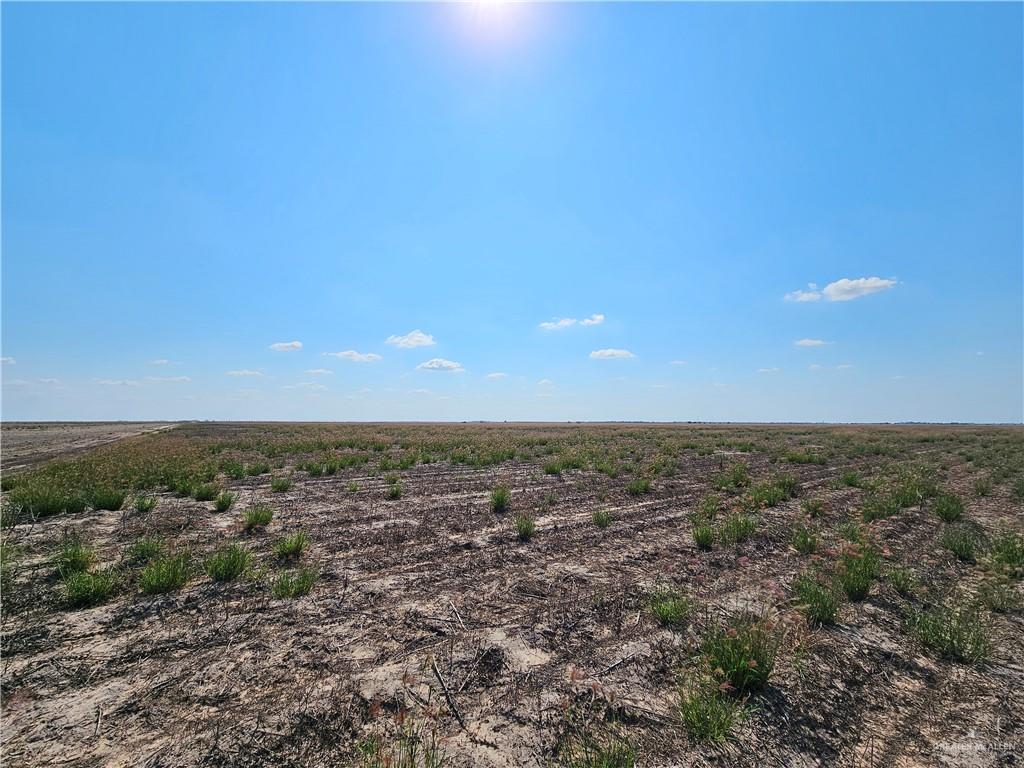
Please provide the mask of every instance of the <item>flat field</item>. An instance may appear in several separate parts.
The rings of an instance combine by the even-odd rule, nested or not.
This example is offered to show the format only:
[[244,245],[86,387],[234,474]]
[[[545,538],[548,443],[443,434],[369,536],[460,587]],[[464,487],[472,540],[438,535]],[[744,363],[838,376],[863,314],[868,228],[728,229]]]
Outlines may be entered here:
[[704,766],[994,766],[1019,764],[1024,751],[1024,622],[1020,609],[1024,563],[1024,431],[1017,427],[488,424],[252,424],[200,423],[122,439],[3,476],[2,752],[5,765]]

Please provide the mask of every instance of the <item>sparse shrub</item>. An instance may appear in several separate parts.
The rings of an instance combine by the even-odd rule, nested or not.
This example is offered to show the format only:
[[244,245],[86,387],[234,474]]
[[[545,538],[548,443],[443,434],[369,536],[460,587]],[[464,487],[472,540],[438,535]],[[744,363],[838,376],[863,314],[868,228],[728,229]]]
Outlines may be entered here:
[[504,486],[499,486],[492,490],[490,501],[490,506],[493,513],[503,513],[508,510],[510,501],[510,493],[508,488]]
[[666,587],[662,587],[654,591],[649,598],[649,607],[652,614],[662,626],[677,627],[684,623],[690,612],[690,604],[687,598],[678,590]]
[[764,686],[772,673],[780,642],[779,634],[765,621],[746,617],[735,619],[725,626],[714,625],[701,646],[708,661],[709,667],[735,690],[740,693],[757,690]]
[[695,544],[701,550],[707,551],[712,549],[716,532],[710,522],[696,521],[693,526],[693,536]]
[[140,587],[145,594],[162,594],[177,590],[184,586],[190,577],[191,569],[191,559],[187,553],[180,553],[176,555],[166,555],[155,558],[142,570],[139,580]]
[[841,604],[841,596],[834,584],[824,583],[817,577],[809,573],[805,573],[798,577],[794,584],[794,591],[801,608],[810,624],[815,625],[829,625],[834,623],[839,608]]
[[983,604],[991,610],[997,613],[1005,613],[1018,609],[1021,603],[1020,598],[1008,580],[1000,578],[991,578],[982,583],[979,589],[979,596]]
[[275,548],[275,551],[278,558],[284,560],[294,560],[300,558],[308,544],[308,537],[303,531],[299,531],[279,541]]
[[699,741],[722,743],[730,737],[732,729],[742,717],[742,705],[732,697],[723,695],[718,686],[707,680],[692,681],[688,686],[680,688],[678,706],[679,715],[684,727],[692,739]]
[[57,571],[62,579],[67,579],[71,574],[89,571],[96,559],[96,552],[77,535],[68,535],[63,540],[54,562]]
[[289,491],[292,488],[293,482],[290,477],[282,476],[272,478],[271,483],[271,491],[275,493],[281,493]]
[[309,594],[318,577],[317,573],[311,569],[302,569],[297,572],[284,571],[279,574],[272,585],[271,591],[274,598],[279,599],[295,598]]
[[65,600],[68,606],[72,608],[79,608],[97,605],[103,603],[114,593],[117,585],[117,574],[112,568],[93,573],[82,570],[69,573],[64,580]]
[[214,507],[217,512],[224,512],[231,508],[236,499],[236,494],[229,491],[222,491],[214,501]]
[[131,565],[139,565],[147,563],[159,556],[164,552],[165,546],[164,540],[158,537],[145,536],[136,540],[128,549],[125,554],[125,558]]
[[396,480],[389,484],[386,491],[386,498],[390,500],[396,500],[400,498],[402,494],[402,488],[399,481]]
[[749,539],[756,529],[756,522],[753,517],[736,511],[725,518],[719,532],[719,539],[724,546],[744,542]]
[[911,612],[907,623],[909,630],[923,646],[935,652],[941,657],[968,663],[978,663],[984,661],[991,651],[990,630],[982,615],[975,607],[968,605],[939,605],[931,608]]
[[157,499],[155,496],[145,495],[141,495],[135,498],[135,509],[137,513],[143,514],[151,512],[156,507]]
[[241,575],[250,562],[251,553],[247,548],[237,544],[231,544],[221,548],[206,559],[206,573],[214,582],[229,582]]
[[637,477],[629,482],[626,489],[629,494],[635,496],[646,494],[651,491],[651,484],[649,479],[641,477]]
[[980,545],[980,537],[975,528],[965,525],[947,527],[940,540],[941,545],[955,555],[958,560],[970,563],[975,562],[977,551]]
[[820,499],[804,499],[801,504],[802,511],[812,519],[818,519],[824,512],[824,502]]
[[592,513],[592,520],[595,526],[602,529],[606,528],[612,523],[612,516],[607,510],[598,510]]
[[219,492],[217,486],[211,483],[206,483],[193,486],[192,491],[192,495],[195,500],[201,502],[212,501],[217,497]]
[[888,572],[887,581],[897,593],[905,597],[914,597],[921,586],[916,576],[910,570],[903,568],[893,568]]
[[877,550],[870,546],[866,545],[847,549],[841,554],[837,575],[839,583],[843,590],[851,601],[858,602],[863,600],[868,596],[871,586],[879,574],[880,566],[880,558]]
[[800,525],[795,528],[792,539],[792,545],[797,552],[803,555],[813,554],[817,550],[818,544],[818,538],[814,531],[806,526]]
[[963,504],[959,497],[953,494],[947,493],[942,493],[937,496],[934,503],[934,510],[937,516],[945,522],[950,523],[958,521],[962,517],[963,509]]
[[514,524],[518,539],[523,542],[529,541],[534,535],[536,528],[535,520],[532,516],[525,514],[520,514],[515,517]]
[[243,526],[246,531],[267,527],[273,517],[273,509],[267,505],[263,504],[257,504],[245,510],[243,514]]
[[973,490],[978,497],[987,497],[993,492],[994,484],[991,477],[983,477],[976,480],[973,486]]
[[97,510],[102,510],[115,511],[120,510],[124,503],[126,496],[125,492],[109,488],[96,488],[89,494],[89,502],[92,507]]

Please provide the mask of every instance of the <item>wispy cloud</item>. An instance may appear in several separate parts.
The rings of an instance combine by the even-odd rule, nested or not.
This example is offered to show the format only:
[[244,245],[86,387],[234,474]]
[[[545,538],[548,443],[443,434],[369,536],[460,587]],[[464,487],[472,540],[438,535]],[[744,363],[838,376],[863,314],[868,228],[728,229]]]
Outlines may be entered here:
[[333,375],[334,372],[328,369],[320,368],[314,369],[307,369],[304,374],[317,376],[322,375]]
[[572,318],[555,318],[550,321],[546,321],[539,323],[538,327],[544,331],[562,330],[578,325],[586,327],[599,325],[603,323],[605,319],[605,315],[600,313],[595,313],[590,316],[582,319]]
[[494,372],[486,374],[486,378],[493,380],[503,379],[507,377],[507,374],[503,372]]
[[836,366],[838,371],[839,370],[844,370],[853,368],[853,365],[848,363],[843,363],[845,364],[840,364]]
[[290,342],[277,342],[270,345],[269,349],[279,352],[286,352],[295,351],[301,349],[303,346],[302,342],[298,341],[292,341]]
[[192,381],[189,376],[177,376],[161,377],[151,376],[146,379],[153,382],[176,383],[187,383]]
[[842,278],[830,283],[819,291],[816,284],[809,282],[807,290],[798,290],[785,294],[785,300],[795,302],[812,302],[824,299],[831,302],[848,301],[892,288],[898,283],[895,279],[886,279],[873,276],[858,278]]
[[415,329],[402,336],[392,335],[385,340],[385,343],[405,349],[429,346],[434,346],[436,342],[432,335],[425,333],[419,329]]
[[299,383],[288,385],[283,385],[281,389],[299,389],[315,391],[322,391],[328,389],[324,384],[317,382],[299,382]]
[[781,371],[781,369],[777,367],[767,367],[765,368],[759,368],[757,372],[762,374],[769,373],[777,373]]
[[794,345],[800,347],[821,347],[829,344],[830,342],[824,340],[818,339],[805,338],[794,341]]
[[554,386],[554,383],[551,379],[543,378],[536,383],[540,386]]
[[159,358],[161,359],[156,359],[149,361],[148,365],[159,366],[164,366],[173,364],[171,360],[167,359]]
[[346,350],[338,352],[326,352],[322,354],[325,356],[331,356],[355,362],[369,362],[378,361],[382,359],[381,355],[374,353],[361,353],[354,350]]
[[610,359],[627,359],[636,357],[633,353],[625,349],[607,348],[609,349],[600,349],[592,351],[588,356],[592,359],[599,359],[603,360]]
[[464,369],[460,363],[442,358],[435,358],[416,365],[417,369],[437,371],[458,372],[462,372]]
[[43,384],[56,385],[60,384],[60,380],[56,378],[42,378],[38,381]]
[[670,360],[670,365],[679,366],[688,364],[687,363],[687,361],[683,360],[672,360],[671,362]]
[[225,375],[237,377],[264,377],[265,375],[261,370],[241,369],[239,370],[228,370]]
[[0,357],[0,364],[7,365],[13,365],[17,362],[14,357],[3,356],[5,357]]
[[105,386],[115,386],[136,387],[140,385],[140,382],[136,380],[122,379],[95,379],[95,383]]

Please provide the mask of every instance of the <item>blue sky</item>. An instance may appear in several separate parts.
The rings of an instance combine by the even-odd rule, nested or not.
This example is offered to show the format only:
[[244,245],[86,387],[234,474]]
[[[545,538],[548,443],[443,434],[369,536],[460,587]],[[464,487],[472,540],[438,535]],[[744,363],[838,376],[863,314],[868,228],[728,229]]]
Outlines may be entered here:
[[2,10],[2,415],[4,419],[370,419],[925,420],[1022,421],[1023,229],[1022,5],[650,5],[4,4]]

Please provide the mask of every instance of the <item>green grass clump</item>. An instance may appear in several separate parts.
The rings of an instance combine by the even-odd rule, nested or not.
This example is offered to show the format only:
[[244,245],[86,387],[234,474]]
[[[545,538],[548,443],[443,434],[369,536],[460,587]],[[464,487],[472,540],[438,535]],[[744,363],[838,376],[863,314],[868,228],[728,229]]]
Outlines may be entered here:
[[892,568],[887,575],[887,581],[897,593],[905,597],[911,597],[915,596],[920,588],[920,583],[916,576],[910,570],[903,568]]
[[124,503],[126,496],[125,492],[109,488],[94,488],[89,496],[89,502],[92,507],[97,510],[102,510],[115,511],[120,510]]
[[561,768],[636,768],[637,758],[635,750],[629,742],[620,738],[610,738],[599,741],[591,736],[584,736],[566,740],[559,750],[557,766]]
[[744,617],[735,619],[725,626],[719,625],[713,626],[702,645],[702,650],[706,657],[710,668],[735,691],[742,693],[760,689],[766,684],[773,670],[775,661],[780,645],[780,638],[777,632],[764,621]]
[[824,512],[824,502],[820,499],[806,499],[801,502],[801,510],[812,519],[818,519]]
[[864,600],[868,595],[872,585],[879,575],[880,569],[880,557],[878,551],[873,547],[868,545],[846,549],[841,555],[837,573],[838,581],[849,600],[856,602]]
[[865,539],[863,528],[857,523],[851,520],[838,526],[837,530],[840,536],[845,540],[852,543],[863,543]]
[[543,466],[543,470],[546,475],[560,475],[562,470],[561,464],[557,461],[548,461]]
[[243,514],[243,524],[244,530],[249,531],[266,527],[271,521],[273,517],[273,509],[267,505],[263,504],[257,504],[245,510]]
[[953,553],[958,560],[965,562],[972,563],[976,561],[977,553],[981,545],[981,538],[979,534],[973,527],[963,525],[949,527],[940,538],[940,542],[943,547]]
[[145,536],[136,540],[127,550],[125,554],[125,559],[129,564],[136,565],[141,565],[149,562],[163,554],[165,547],[165,543],[161,537]]
[[139,586],[145,594],[163,594],[180,589],[186,584],[191,574],[191,558],[186,552],[175,555],[163,555],[152,560],[142,571],[139,578]]
[[277,599],[284,599],[300,597],[309,594],[318,577],[317,573],[311,569],[302,569],[297,572],[284,571],[279,574],[272,585],[271,590],[273,597]]
[[216,498],[214,501],[214,507],[217,512],[224,512],[231,508],[237,498],[236,494],[229,491],[222,491]]
[[536,530],[536,523],[532,516],[525,514],[515,516],[514,525],[518,539],[522,542],[527,542],[532,538]]
[[67,579],[70,575],[88,571],[96,560],[96,552],[77,535],[69,535],[64,538],[54,560],[55,567],[61,579]]
[[87,508],[87,502],[83,495],[66,491],[43,484],[20,484],[7,494],[7,500],[13,508],[20,510],[22,517],[42,518],[60,514],[79,514]]
[[721,499],[717,494],[709,493],[702,497],[698,505],[696,515],[709,522],[714,520],[721,506]]
[[748,485],[750,481],[748,466],[745,462],[735,462],[714,478],[713,483],[714,487],[723,491],[733,491]]
[[738,512],[729,515],[723,522],[719,534],[720,542],[725,546],[743,542],[749,539],[755,530],[757,525],[754,517]]
[[498,486],[492,490],[490,498],[490,507],[493,513],[503,513],[508,510],[510,502],[510,493],[508,488],[504,486]]
[[69,573],[64,580],[65,601],[69,607],[74,608],[88,607],[100,604],[109,599],[115,592],[118,581],[116,572],[112,569],[94,572],[80,571]]
[[612,516],[607,510],[598,510],[592,513],[592,520],[595,526],[602,529],[609,527],[612,521]]
[[959,497],[953,494],[947,493],[942,493],[937,496],[934,503],[934,510],[937,516],[945,522],[950,523],[956,522],[962,517],[963,511],[963,504]]
[[151,512],[156,507],[157,499],[155,496],[141,495],[136,497],[134,506],[137,513],[143,514]]
[[1024,475],[1020,475],[1014,482],[1011,488],[1011,497],[1018,503],[1024,504]]
[[245,466],[245,474],[251,477],[258,476],[269,473],[271,468],[268,462],[253,462]]
[[1008,613],[1020,607],[1021,603],[1020,596],[1008,580],[1001,578],[991,578],[982,583],[979,589],[979,598],[986,607],[997,613]]
[[357,493],[360,489],[358,482],[352,481],[348,483],[346,489],[351,493]]
[[289,491],[293,485],[293,480],[289,477],[279,476],[281,477],[275,477],[271,479],[271,491],[274,493],[281,493]]
[[402,495],[402,487],[399,481],[395,480],[388,485],[385,495],[388,500],[398,500]]
[[912,612],[907,621],[908,630],[924,647],[937,653],[940,657],[967,663],[980,663],[988,657],[992,649],[989,627],[976,607],[969,605],[940,605],[930,608]]
[[994,536],[989,546],[989,557],[992,564],[996,569],[1005,571],[1010,578],[1018,578],[1024,575],[1024,536],[1005,529]]
[[198,484],[192,487],[192,497],[197,501],[205,502],[214,500],[218,495],[219,491],[216,485],[211,483]]
[[630,481],[626,489],[630,495],[637,496],[649,493],[651,490],[651,484],[649,479],[641,477],[637,477]]
[[802,610],[811,625],[829,625],[833,624],[842,601],[840,593],[832,583],[825,583],[816,576],[809,573],[805,573],[798,577],[794,584],[794,592]]
[[275,552],[278,558],[282,560],[295,560],[301,557],[308,544],[308,537],[303,531],[299,531],[279,541],[275,548]]
[[715,537],[715,532],[711,523],[703,520],[695,520],[693,527],[693,535],[694,541],[698,549],[705,551],[711,550],[713,546]]
[[231,544],[220,549],[208,557],[205,564],[207,574],[214,582],[228,582],[232,581],[242,574],[251,560],[251,553],[247,548],[237,544]]
[[678,712],[683,725],[690,737],[695,740],[704,742],[721,743],[729,739],[733,728],[742,717],[742,705],[733,698],[724,694],[712,681],[699,680],[679,689]]
[[689,615],[691,609],[689,601],[679,590],[667,587],[662,587],[654,591],[649,598],[649,608],[651,613],[662,626],[676,627],[681,626]]
[[818,539],[814,530],[806,526],[800,525],[795,528],[791,541],[792,545],[797,552],[803,555],[807,555],[815,553],[818,547]]
[[981,478],[978,478],[973,485],[973,489],[977,497],[986,497],[990,495],[994,488],[993,480],[989,477],[985,477]]
[[845,471],[840,476],[839,480],[842,485],[848,487],[858,488],[862,487],[863,482],[858,473],[854,471]]

